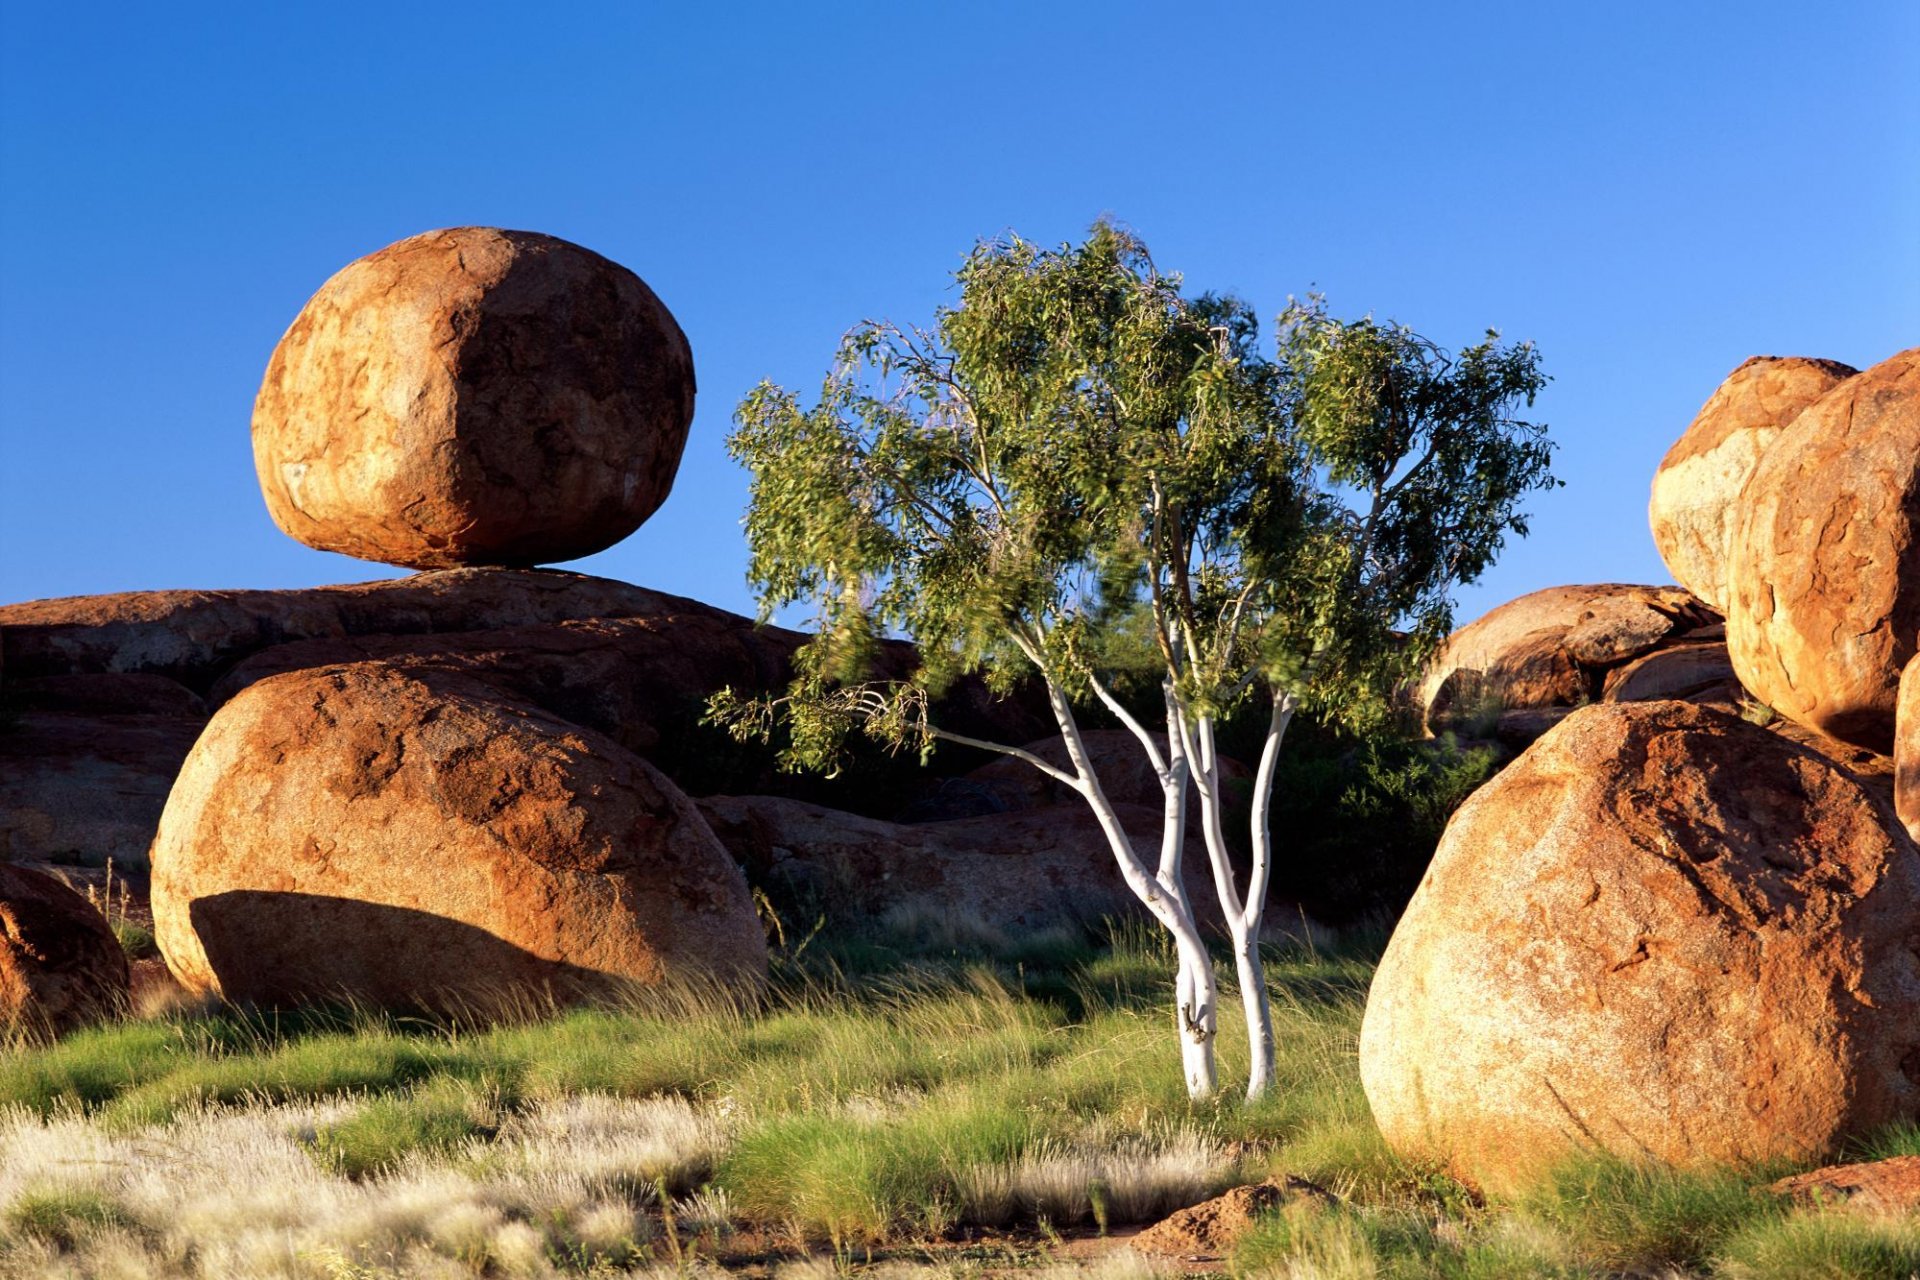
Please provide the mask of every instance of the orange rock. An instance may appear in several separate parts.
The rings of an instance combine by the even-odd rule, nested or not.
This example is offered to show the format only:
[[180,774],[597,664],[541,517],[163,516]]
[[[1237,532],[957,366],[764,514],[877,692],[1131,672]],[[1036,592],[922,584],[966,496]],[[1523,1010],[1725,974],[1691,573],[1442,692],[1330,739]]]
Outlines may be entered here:
[[1829,1167],[1780,1180],[1772,1185],[1772,1192],[1806,1204],[1821,1206],[1843,1205],[1852,1210],[1885,1214],[1904,1214],[1920,1212],[1920,1156],[1898,1156],[1882,1160]]
[[591,555],[632,533],[668,495],[691,422],[695,389],[691,350],[669,311],[633,272],[577,245],[538,233],[467,227],[415,235],[350,264],[328,280],[301,311],[273,353],[252,417],[256,470],[271,516],[283,531],[312,547],[412,567],[537,564]]
[[1257,1222],[1291,1205],[1304,1204],[1327,1208],[1339,1203],[1331,1193],[1307,1180],[1290,1176],[1234,1188],[1219,1196],[1178,1211],[1136,1235],[1128,1243],[1134,1249],[1144,1253],[1195,1260],[1209,1260],[1225,1256]]
[[1674,579],[1714,608],[1724,609],[1726,598],[1725,548],[1741,490],[1764,451],[1800,412],[1857,370],[1833,360],[1762,356],[1747,359],[1718,387],[1662,461],[1653,481],[1649,515],[1654,541]]
[[1454,817],[1376,972],[1360,1037],[1360,1073],[1377,1121],[1391,1146],[1409,1157],[1447,1161],[1460,1176],[1493,1190],[1513,1189],[1577,1147],[1681,1164],[1822,1157],[1848,1137],[1920,1112],[1920,952],[1914,948],[1914,903],[1920,900],[1920,856],[1885,805],[1829,760],[1735,717],[1688,703],[1596,705],[1575,712],[1470,798]]
[[1548,588],[1511,600],[1454,633],[1432,660],[1414,690],[1415,703],[1429,732],[1468,728],[1505,712],[1576,706],[1601,698],[1608,669],[1689,637],[1690,633],[1719,622],[1718,615],[1681,588],[1612,584],[1591,584]]
[[540,712],[470,678],[446,672],[409,672],[373,662],[289,674],[254,684],[218,711],[181,771],[154,841],[152,893],[156,938],[172,972],[188,990],[272,1005],[341,995],[384,1006],[484,1007],[531,993],[573,998],[677,979],[756,984],[766,973],[765,943],[741,874],[687,798],[655,770],[611,740]]
[[34,1034],[60,1034],[115,1015],[126,1006],[129,988],[128,964],[124,952],[101,914],[87,900],[51,876],[29,868],[0,864],[0,1028]]
[[1886,754],[1893,746],[1895,697],[1902,669],[1920,648],[1920,347],[1901,353],[1838,385],[1796,418],[1765,453],[1746,484],[1728,555],[1728,646],[1742,683],[1777,712],[1826,734]]
[[1894,759],[1894,792],[1897,811],[1907,830],[1916,840],[1920,840],[1920,655],[1904,668],[1899,690],[1896,721],[1897,725]]

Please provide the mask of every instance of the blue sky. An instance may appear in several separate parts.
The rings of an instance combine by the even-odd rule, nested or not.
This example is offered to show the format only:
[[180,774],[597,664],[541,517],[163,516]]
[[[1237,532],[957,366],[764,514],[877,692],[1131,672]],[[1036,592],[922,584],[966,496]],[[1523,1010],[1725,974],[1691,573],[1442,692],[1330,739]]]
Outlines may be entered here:
[[975,240],[1012,229],[1045,242],[1074,238],[1103,213],[1128,223],[1195,288],[1237,291],[1270,318],[1292,293],[1323,289],[1337,313],[1395,317],[1452,346],[1491,326],[1538,343],[1554,382],[1536,409],[1559,441],[1566,488],[1534,499],[1534,532],[1460,599],[1463,619],[1522,591],[1573,580],[1665,581],[1643,514],[1653,466],[1720,378],[1752,353],[1822,355],[1864,365],[1920,341],[1920,4],[1899,0],[1813,7],[1781,4],[1091,4],[57,5],[0,2],[0,600],[145,588],[306,585],[386,576],[396,571],[303,548],[273,528],[253,477],[247,424],[270,349],[312,290],[346,261],[429,227],[492,223],[575,239],[637,270],[673,309],[692,341],[701,386],[696,422],[672,499],[637,535],[572,567],[749,609],[739,520],[747,485],[722,448],[733,404],[761,377],[812,388],[843,329],[865,316],[923,320],[946,297],[951,270]]

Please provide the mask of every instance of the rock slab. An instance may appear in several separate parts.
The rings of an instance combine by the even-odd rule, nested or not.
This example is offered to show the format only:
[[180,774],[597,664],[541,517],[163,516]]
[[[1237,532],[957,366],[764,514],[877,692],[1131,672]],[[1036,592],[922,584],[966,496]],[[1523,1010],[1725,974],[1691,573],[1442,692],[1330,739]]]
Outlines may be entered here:
[[1799,415],[1762,456],[1741,495],[1740,514],[1728,546],[1728,648],[1744,687],[1777,712],[1831,737],[1886,754],[1892,749],[1897,688],[1903,668],[1920,650],[1920,347],[1905,351],[1838,385]]
[[627,985],[682,981],[756,985],[766,973],[765,942],[741,874],[687,798],[650,766],[603,735],[569,724],[455,672],[406,671],[373,662],[291,673],[254,684],[218,711],[181,770],[154,840],[152,894],[156,938],[174,976],[189,990],[267,1006],[343,997],[389,1007],[484,1009],[527,997],[569,999],[614,994]]
[[578,245],[537,233],[466,226],[414,236],[351,263],[327,281],[299,313],[273,353],[255,406],[252,430],[256,470],[272,518],[284,532],[312,547],[409,567],[539,564],[590,555],[628,536],[666,499],[693,419],[695,384],[690,347],[670,312],[636,274]]
[[1821,1158],[1848,1137],[1920,1112],[1920,856],[1885,804],[1827,758],[1740,719],[1683,702],[1591,706],[1571,714],[1458,810],[1376,973],[1363,1025],[1359,1054],[1364,1087],[1384,1136],[1402,1154],[1447,1162],[1460,1176],[1491,1190],[1515,1189],[1573,1149],[1590,1148],[1675,1164]]

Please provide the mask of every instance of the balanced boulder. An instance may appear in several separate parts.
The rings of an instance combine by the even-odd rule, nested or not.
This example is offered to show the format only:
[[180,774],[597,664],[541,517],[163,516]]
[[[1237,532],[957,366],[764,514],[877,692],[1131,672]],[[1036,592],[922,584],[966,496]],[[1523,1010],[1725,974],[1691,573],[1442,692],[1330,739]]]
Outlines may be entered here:
[[653,768],[605,736],[555,718],[466,676],[370,662],[286,674],[251,686],[218,711],[181,771],[154,841],[152,899],[156,938],[174,974],[189,989],[267,1005],[343,996],[380,1005],[484,1008],[531,993],[564,999],[677,980],[757,984],[766,972],[765,944],[742,876],[687,798]]
[[467,227],[415,235],[350,264],[330,279],[299,313],[271,358],[255,407],[252,432],[257,473],[271,516],[283,531],[312,547],[407,566],[529,565],[590,555],[629,535],[664,501],[672,484],[692,417],[695,388],[691,349],[671,314],[638,275],[582,247],[538,233]]
[[1833,360],[1761,356],[1748,359],[1723,381],[1663,459],[1653,481],[1649,518],[1656,546],[1675,580],[1716,609],[1726,608],[1726,545],[1742,488],[1762,454],[1799,413],[1857,370]]
[[1920,856],[1884,804],[1826,758],[1735,717],[1690,703],[1661,702],[1587,707],[1574,713],[1471,797],[1454,817],[1376,972],[1360,1037],[1363,1086],[1385,1137],[1403,1155],[1448,1162],[1460,1176],[1490,1189],[1512,1189],[1580,1147],[1676,1164],[1819,1158],[1849,1137],[1920,1113]]
[[1798,416],[1761,458],[1742,493],[1740,516],[1728,545],[1728,647],[1742,684],[1776,711],[1825,734],[1887,754],[1893,746],[1895,697],[1902,669],[1920,648],[1920,347],[1901,353],[1841,383]]
[[126,1005],[129,987],[127,958],[103,916],[84,898],[43,871],[0,863],[0,1029],[27,1034],[59,1034],[112,1016]]

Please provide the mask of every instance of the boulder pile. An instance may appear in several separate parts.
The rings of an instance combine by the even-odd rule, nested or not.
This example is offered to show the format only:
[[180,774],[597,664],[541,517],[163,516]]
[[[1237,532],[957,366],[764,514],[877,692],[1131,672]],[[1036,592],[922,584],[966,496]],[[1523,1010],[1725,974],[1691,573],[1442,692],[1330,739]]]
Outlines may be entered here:
[[1660,465],[1649,511],[1656,543],[1681,587],[1559,587],[1518,599],[1455,633],[1413,695],[1430,732],[1488,732],[1526,750],[1457,812],[1386,952],[1370,993],[1359,1052],[1366,1093],[1389,1144],[1491,1190],[1516,1189],[1580,1148],[1681,1165],[1820,1158],[1872,1128],[1920,1114],[1920,600],[1920,348],[1859,372],[1827,360],[1755,358],[1733,371]]

